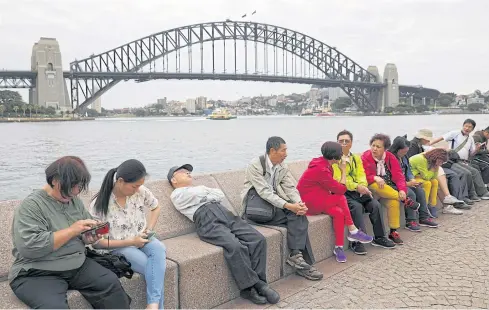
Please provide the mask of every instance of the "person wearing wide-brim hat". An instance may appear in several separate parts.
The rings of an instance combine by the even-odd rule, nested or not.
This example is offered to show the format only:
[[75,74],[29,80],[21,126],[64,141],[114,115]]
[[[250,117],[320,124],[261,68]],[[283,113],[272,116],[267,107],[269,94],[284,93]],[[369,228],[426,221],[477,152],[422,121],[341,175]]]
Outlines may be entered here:
[[[437,178],[439,185],[441,191],[445,197],[442,201],[444,205],[453,205],[465,207],[468,205],[464,201],[465,199],[468,203],[468,192],[466,175],[460,175],[450,169],[440,167],[439,169]],[[433,148],[430,144],[433,139],[433,132],[429,129],[419,129],[410,143],[410,148],[406,156],[409,158],[413,156],[429,150]],[[436,207],[432,207],[428,210],[432,217],[438,217]],[[457,209],[453,212],[458,214]],[[444,212],[452,209],[451,207]]]

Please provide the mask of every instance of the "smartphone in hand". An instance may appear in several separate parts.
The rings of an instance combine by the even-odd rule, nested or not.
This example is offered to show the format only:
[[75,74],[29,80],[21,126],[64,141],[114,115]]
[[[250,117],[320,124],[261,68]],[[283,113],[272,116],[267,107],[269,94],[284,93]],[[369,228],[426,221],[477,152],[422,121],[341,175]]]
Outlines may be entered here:
[[151,231],[147,231],[146,235],[147,233],[147,235],[146,239],[150,239],[157,234],[155,233],[157,232]]
[[104,235],[108,234],[110,230],[110,226],[109,222],[105,222],[95,226],[90,229],[83,232],[81,233],[86,237],[94,237],[98,235]]

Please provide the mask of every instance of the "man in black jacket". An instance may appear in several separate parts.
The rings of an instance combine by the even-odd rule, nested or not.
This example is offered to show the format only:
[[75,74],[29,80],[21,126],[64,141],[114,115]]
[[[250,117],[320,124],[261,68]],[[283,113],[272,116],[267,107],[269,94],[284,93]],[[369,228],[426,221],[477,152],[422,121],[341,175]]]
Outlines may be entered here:
[[474,132],[473,139],[475,143],[482,143],[480,148],[471,160],[470,165],[480,171],[482,177],[485,184],[489,184],[489,153],[487,149],[487,142],[489,138],[489,127],[481,131]]

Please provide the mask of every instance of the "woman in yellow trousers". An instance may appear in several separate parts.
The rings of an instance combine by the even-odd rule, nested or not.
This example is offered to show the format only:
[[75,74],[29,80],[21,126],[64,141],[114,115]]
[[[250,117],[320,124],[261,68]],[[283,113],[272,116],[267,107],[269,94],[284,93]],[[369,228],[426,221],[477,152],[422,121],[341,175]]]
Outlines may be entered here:
[[386,150],[392,145],[389,136],[382,134],[375,134],[370,141],[370,149],[364,152],[361,157],[370,190],[382,198],[386,200],[385,205],[387,209],[390,232],[388,238],[393,241],[396,245],[402,245],[403,241],[397,231],[400,227],[400,203],[402,202],[407,209],[414,210],[418,210],[420,204],[407,195],[408,189],[404,175],[399,162],[395,156]]
[[428,210],[431,216],[435,213],[432,209],[436,208],[437,202],[438,186],[439,184],[437,178],[439,169],[443,163],[445,163],[448,159],[448,154],[446,150],[440,148],[436,148],[429,151],[412,156],[409,160],[412,172],[416,180],[422,181],[422,186],[426,196],[426,200],[428,203]]

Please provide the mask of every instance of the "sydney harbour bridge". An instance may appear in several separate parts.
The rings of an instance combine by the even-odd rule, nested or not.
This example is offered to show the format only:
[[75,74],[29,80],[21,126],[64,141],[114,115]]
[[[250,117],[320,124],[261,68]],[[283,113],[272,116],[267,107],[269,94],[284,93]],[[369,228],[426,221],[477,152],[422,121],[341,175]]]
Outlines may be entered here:
[[0,88],[30,88],[30,103],[78,111],[89,106],[94,101],[121,81],[133,80],[140,82],[159,79],[196,80],[222,80],[272,82],[307,84],[323,87],[340,87],[361,111],[383,111],[384,107],[399,105],[399,97],[436,98],[439,94],[438,90],[417,86],[399,85],[397,69],[394,64],[387,64],[382,77],[376,66],[370,66],[366,69],[333,47],[300,32],[277,26],[255,22],[227,21],[213,22],[190,25],[167,30],[144,37],[105,52],[70,62],[69,71],[63,71],[60,47],[54,38],[42,38],[34,45],[30,71],[12,70],[0,72]]

